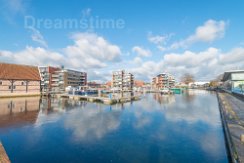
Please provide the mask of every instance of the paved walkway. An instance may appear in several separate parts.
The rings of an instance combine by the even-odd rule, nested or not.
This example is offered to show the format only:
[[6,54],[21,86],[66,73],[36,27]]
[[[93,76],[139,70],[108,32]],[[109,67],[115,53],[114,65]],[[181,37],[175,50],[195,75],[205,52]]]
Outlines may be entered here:
[[10,163],[10,161],[3,146],[1,142],[0,143],[0,163]]
[[225,119],[230,135],[231,140],[233,144],[234,157],[238,158],[240,162],[244,163],[244,142],[241,141],[241,137],[242,133],[244,136],[244,101],[241,100],[235,97],[230,94],[226,93],[219,93],[220,104],[221,104]]

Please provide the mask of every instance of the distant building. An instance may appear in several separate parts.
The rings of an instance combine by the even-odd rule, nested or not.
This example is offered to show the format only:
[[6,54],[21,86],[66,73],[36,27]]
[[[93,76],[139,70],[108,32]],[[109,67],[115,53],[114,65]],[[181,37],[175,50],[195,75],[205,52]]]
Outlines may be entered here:
[[57,71],[60,71],[61,69],[57,67],[45,66],[39,66],[39,68],[38,66],[41,78],[41,90],[44,94],[44,92],[48,92],[52,90],[52,87],[53,81],[52,81],[54,73]]
[[107,88],[111,88],[112,86],[112,82],[110,81],[106,82],[105,84]]
[[39,68],[34,66],[20,65],[14,64],[0,63],[0,96],[24,95],[31,94],[40,94],[40,86],[41,80],[40,75],[38,69]]
[[90,82],[88,82],[87,85],[89,88],[101,88],[102,86],[102,84],[92,81]]
[[224,72],[223,79],[222,77],[223,85],[224,89],[228,90],[228,91],[240,94],[244,94],[244,70],[235,70],[231,71],[228,71]]
[[82,72],[74,70],[67,69],[63,69],[58,71],[57,72],[56,70],[52,76],[52,91],[57,92],[64,92],[66,87],[71,86],[73,87],[84,86],[87,84],[87,74],[86,72]]
[[194,82],[192,82],[188,84],[189,87],[194,88],[204,88],[209,87],[210,82],[196,81]]
[[123,70],[119,71],[117,71],[113,72],[112,77],[112,87],[114,90],[121,91],[132,91],[134,86],[134,78],[133,74],[126,72]]
[[144,90],[145,82],[140,80],[134,80],[134,91],[143,91]]
[[171,88],[175,86],[175,80],[174,76],[168,73],[162,73],[160,74],[159,74],[155,77],[152,79],[152,84],[153,88],[160,89],[167,88]]
[[141,87],[145,86],[145,82],[140,80],[135,80],[134,83],[134,87]]

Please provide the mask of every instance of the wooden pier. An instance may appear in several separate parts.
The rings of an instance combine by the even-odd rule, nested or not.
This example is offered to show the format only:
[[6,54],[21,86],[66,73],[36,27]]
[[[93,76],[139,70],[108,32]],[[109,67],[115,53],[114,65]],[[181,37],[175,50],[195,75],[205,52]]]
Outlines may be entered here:
[[132,101],[138,100],[141,98],[138,96],[124,97],[114,98],[102,97],[86,96],[77,95],[63,94],[57,94],[56,97],[61,98],[67,98],[75,100],[85,100],[91,102],[99,102],[110,105],[118,103],[124,103]]
[[0,143],[0,163],[10,163],[10,161],[8,156],[1,142]]

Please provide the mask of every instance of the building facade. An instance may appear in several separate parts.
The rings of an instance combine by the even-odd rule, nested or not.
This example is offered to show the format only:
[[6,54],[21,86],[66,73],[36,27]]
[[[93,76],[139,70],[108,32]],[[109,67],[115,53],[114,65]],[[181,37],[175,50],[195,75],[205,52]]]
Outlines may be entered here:
[[230,71],[224,72],[223,79],[222,77],[223,85],[224,89],[228,91],[244,95],[244,70],[233,70],[235,71]]
[[56,71],[53,73],[52,78],[52,91],[55,92],[64,92],[66,87],[70,86],[74,87],[83,86],[87,85],[87,74],[86,72],[82,72],[74,70],[66,69],[61,69],[63,70]]
[[114,71],[112,75],[112,88],[117,91],[132,91],[134,86],[134,78],[133,74],[126,72],[123,70],[119,71]]
[[152,80],[152,87],[156,89],[158,89],[171,88],[175,86],[175,80],[174,76],[168,73],[163,73],[159,74],[155,77]]
[[52,89],[52,85],[53,81],[52,81],[54,73],[57,71],[60,71],[60,68],[56,67],[46,66],[40,66],[38,67],[41,78],[41,92],[43,93],[50,92]]
[[40,94],[41,87],[40,82],[41,84],[41,80],[39,72],[38,67],[33,66],[21,65],[14,64],[0,63],[0,96],[14,96],[32,94]]

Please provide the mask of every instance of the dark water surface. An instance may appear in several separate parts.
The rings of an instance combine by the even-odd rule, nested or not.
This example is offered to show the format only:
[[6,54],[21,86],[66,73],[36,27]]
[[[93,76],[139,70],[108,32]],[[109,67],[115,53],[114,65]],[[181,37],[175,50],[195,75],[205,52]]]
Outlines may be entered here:
[[169,95],[149,94],[143,95],[142,100],[129,103],[110,106],[96,103],[81,102],[77,102],[69,100],[60,100],[54,99],[50,100],[34,98],[26,98],[0,99],[0,138],[12,162],[34,163],[41,162],[131,162],[189,162],[193,163],[204,162],[228,162],[224,138],[216,95],[205,91],[191,91],[182,95]]

